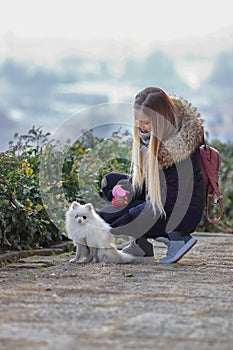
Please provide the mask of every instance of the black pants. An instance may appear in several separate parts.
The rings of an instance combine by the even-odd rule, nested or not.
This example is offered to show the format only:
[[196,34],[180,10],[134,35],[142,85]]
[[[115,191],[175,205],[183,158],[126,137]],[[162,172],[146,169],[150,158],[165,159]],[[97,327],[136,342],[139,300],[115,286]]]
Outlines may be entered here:
[[[136,239],[145,238],[143,239],[151,238],[155,239],[158,237],[163,237],[174,240],[181,240],[188,241],[190,238],[190,233],[179,231],[179,225],[171,232],[167,232],[166,229],[171,213],[167,213],[166,218],[162,217],[159,215],[155,216],[149,203],[145,199],[145,191],[139,194],[133,195],[131,199],[127,205],[120,207],[113,207],[111,204],[106,206],[99,211],[99,215],[112,226],[111,232],[115,235],[123,235],[132,236]],[[126,179],[130,180],[126,175],[118,173],[111,173],[105,176],[105,185],[102,189],[104,195],[107,200],[111,201],[113,197],[112,192],[113,187],[117,184],[119,180]]]

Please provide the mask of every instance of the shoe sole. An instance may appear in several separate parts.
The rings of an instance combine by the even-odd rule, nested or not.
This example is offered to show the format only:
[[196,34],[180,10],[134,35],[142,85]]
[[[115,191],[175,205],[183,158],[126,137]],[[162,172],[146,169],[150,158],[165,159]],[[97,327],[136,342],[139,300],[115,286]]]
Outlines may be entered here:
[[159,260],[159,263],[162,264],[166,264],[175,263],[179,261],[182,257],[190,251],[197,242],[197,239],[196,239],[192,237],[178,252],[175,256],[169,259],[162,261],[163,258]]

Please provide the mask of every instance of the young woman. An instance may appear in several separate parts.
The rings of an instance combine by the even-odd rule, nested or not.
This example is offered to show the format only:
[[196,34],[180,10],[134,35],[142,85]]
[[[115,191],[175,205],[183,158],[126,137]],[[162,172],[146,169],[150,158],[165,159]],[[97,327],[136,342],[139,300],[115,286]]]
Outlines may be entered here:
[[190,235],[195,231],[202,218],[204,208],[205,190],[200,165],[199,147],[203,138],[203,129],[200,114],[187,102],[182,99],[170,96],[158,87],[147,87],[136,95],[134,103],[134,131],[132,157],[132,178],[122,174],[112,173],[105,176],[102,181],[102,190],[108,200],[113,200],[112,190],[119,182],[130,194],[130,203],[122,207],[116,207],[108,206],[102,209],[99,214],[112,226],[112,233],[118,235],[126,235],[135,237],[134,242],[122,249],[126,252],[136,255],[143,256],[147,259],[153,258],[153,248],[146,238],[153,238],[164,242],[168,247],[166,256],[160,259],[158,263],[167,264],[177,262],[195,245],[196,239]]

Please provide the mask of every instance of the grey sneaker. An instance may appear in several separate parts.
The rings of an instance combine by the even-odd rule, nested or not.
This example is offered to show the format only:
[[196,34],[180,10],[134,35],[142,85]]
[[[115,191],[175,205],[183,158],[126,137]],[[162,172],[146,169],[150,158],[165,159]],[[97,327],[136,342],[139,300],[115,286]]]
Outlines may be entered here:
[[178,262],[191,248],[195,245],[197,241],[196,239],[192,237],[186,243],[183,241],[174,241],[170,240],[170,241],[165,243],[168,247],[167,253],[166,257],[160,259],[159,262],[161,264],[168,264]]
[[138,258],[142,258],[142,260],[151,261],[155,260],[154,259],[153,252],[151,253],[149,253],[143,250],[143,249],[136,241],[132,241],[132,242],[128,244],[128,245],[123,248],[122,247],[122,252],[125,253],[130,254]]
[[167,238],[163,237],[157,237],[155,240],[155,241],[163,243],[166,245],[169,245],[167,244],[171,241]]

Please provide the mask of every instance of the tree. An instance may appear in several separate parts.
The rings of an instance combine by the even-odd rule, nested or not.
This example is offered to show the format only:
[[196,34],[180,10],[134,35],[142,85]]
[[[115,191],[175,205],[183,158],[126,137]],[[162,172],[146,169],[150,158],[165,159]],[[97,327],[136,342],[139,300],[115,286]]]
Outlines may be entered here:
[[219,87],[232,89],[233,83],[233,50],[229,50],[231,51],[226,51],[219,54],[216,59],[214,65],[212,73],[207,82],[211,84],[217,85],[219,89]]

